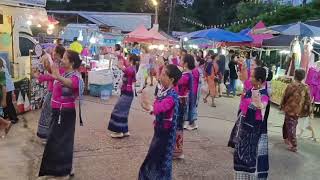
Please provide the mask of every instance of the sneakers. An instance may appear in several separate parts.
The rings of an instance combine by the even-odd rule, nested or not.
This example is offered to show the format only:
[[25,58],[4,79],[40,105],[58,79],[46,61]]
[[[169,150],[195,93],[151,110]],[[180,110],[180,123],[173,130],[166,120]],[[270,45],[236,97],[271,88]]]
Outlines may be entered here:
[[173,159],[180,160],[184,159],[184,154],[182,154],[178,156],[174,156]]
[[126,137],[129,137],[130,136],[130,132],[127,132],[123,134],[125,138]]
[[130,133],[129,132],[123,133],[119,133],[113,132],[115,133],[111,133],[110,136],[113,138],[118,138],[129,137],[130,135]]
[[189,125],[186,129],[190,131],[198,129],[198,125],[197,125],[194,123],[193,125]]
[[124,134],[122,133],[114,133],[116,132],[112,133],[109,135],[113,138],[120,138],[124,137]]
[[74,177],[75,175],[73,167],[69,175],[70,177]]
[[47,143],[47,139],[41,139],[41,141],[42,145],[46,145]]
[[188,124],[187,120],[186,122],[184,122],[183,128],[186,129],[187,129],[188,125]]

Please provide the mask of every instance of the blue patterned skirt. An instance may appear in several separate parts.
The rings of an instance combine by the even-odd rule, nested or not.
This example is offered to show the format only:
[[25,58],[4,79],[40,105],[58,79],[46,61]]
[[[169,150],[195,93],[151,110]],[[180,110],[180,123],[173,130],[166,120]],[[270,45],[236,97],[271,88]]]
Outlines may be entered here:
[[241,116],[241,112],[237,130],[235,132],[234,137],[236,140],[235,144],[234,159],[235,180],[262,180],[267,179],[268,175],[269,166],[268,157],[268,137],[265,131],[267,125],[266,121],[259,121],[254,118],[255,114],[249,109],[246,117]]
[[139,180],[172,180],[172,165],[173,151],[175,143],[175,128],[165,129],[159,127],[155,127],[154,131],[154,135],[152,140],[150,146],[148,153],[140,169],[139,174]]
[[120,97],[112,112],[108,127],[108,130],[118,133],[127,133],[128,131],[128,118],[132,102],[134,97],[133,98],[133,94],[127,94],[125,93],[120,96]]
[[37,134],[38,137],[43,139],[47,139],[49,134],[50,128],[52,125],[52,114],[51,101],[52,93],[50,92],[48,92],[45,97],[44,100],[42,108],[42,110],[40,118],[38,125],[38,129]]

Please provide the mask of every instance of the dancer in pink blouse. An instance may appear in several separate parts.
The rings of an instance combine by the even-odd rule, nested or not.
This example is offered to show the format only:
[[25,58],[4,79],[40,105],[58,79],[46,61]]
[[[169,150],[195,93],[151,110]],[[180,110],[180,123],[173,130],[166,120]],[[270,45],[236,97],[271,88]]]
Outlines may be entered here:
[[[51,102],[52,110],[52,125],[50,129],[51,131],[48,137],[47,143],[44,152],[40,169],[39,176],[66,176],[73,175],[72,170],[73,153],[76,118],[75,102],[78,96],[82,96],[84,88],[84,84],[80,74],[77,71],[81,64],[79,54],[71,50],[67,50],[64,55],[61,64],[65,71],[61,76],[58,66],[51,66],[52,76],[55,80],[53,85]],[[82,125],[81,113],[80,115],[80,125]]]
[[188,130],[193,130],[198,129],[198,124],[197,126],[196,121],[198,117],[198,105],[199,99],[201,94],[200,94],[202,75],[202,71],[200,67],[201,66],[197,67],[192,70],[193,80],[193,95],[192,93],[193,98],[191,103],[189,107],[191,114],[191,118],[186,128]]
[[150,97],[144,92],[142,95],[142,107],[146,110],[150,112],[155,115],[154,126],[154,135],[147,155],[140,169],[139,176],[138,180],[148,180],[155,179],[172,180],[172,163],[173,151],[175,143],[175,139],[177,122],[177,118],[179,102],[178,96],[173,88],[177,83],[181,76],[181,71],[174,65],[166,65],[160,76],[160,81],[162,88],[158,94],[153,106],[152,108]]
[[128,128],[128,118],[130,109],[134,96],[135,92],[134,91],[134,84],[136,81],[136,72],[135,68],[136,66],[136,62],[138,62],[139,58],[139,57],[135,55],[130,55],[129,60],[130,66],[126,67],[123,66],[125,65],[119,64],[119,68],[123,70],[124,73],[123,78],[123,83],[121,89],[121,94],[119,99],[112,112],[108,127],[108,128],[112,133],[111,132],[111,137],[116,138],[120,138],[130,136],[130,134]]
[[[44,98],[41,115],[39,120],[38,127],[37,136],[44,141],[42,142],[45,143],[48,137],[50,127],[52,124],[51,118],[52,114],[51,100],[53,87],[54,79],[51,74],[51,67],[54,63],[49,54],[43,54],[42,58],[46,72],[43,74],[39,74],[38,70],[34,72],[34,77],[38,78],[39,83],[43,83],[46,82],[47,84],[47,93]],[[62,47],[56,47],[55,49],[55,53],[56,57],[62,57],[66,50]],[[63,68],[60,68],[60,73],[63,74]],[[59,54],[62,53],[62,55]]]
[[235,145],[234,157],[234,161],[235,179],[238,180],[245,178],[246,179],[267,179],[268,175],[269,164],[268,157],[268,146],[267,125],[267,121],[265,120],[263,111],[269,103],[269,98],[267,90],[264,87],[264,83],[266,79],[267,74],[265,69],[261,67],[256,67],[251,75],[251,81],[253,88],[249,90],[242,96],[240,104],[240,111],[238,117],[239,125],[236,129],[237,138],[237,142]]
[[181,64],[183,65],[184,70],[181,78],[179,81],[177,87],[176,85],[176,90],[178,93],[180,103],[179,106],[179,110],[177,127],[176,142],[174,154],[175,159],[176,158],[182,159],[184,158],[183,149],[183,136],[184,122],[187,121],[191,121],[192,115],[191,111],[189,109],[190,105],[192,105],[193,100],[193,80],[192,71],[195,67],[195,61],[192,55],[187,54],[184,57]]

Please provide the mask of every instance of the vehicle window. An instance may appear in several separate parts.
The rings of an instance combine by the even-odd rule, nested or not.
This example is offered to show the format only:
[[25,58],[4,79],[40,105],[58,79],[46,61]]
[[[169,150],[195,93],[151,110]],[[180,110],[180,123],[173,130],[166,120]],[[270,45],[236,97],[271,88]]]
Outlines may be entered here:
[[23,37],[19,37],[19,46],[21,54],[21,56],[29,56],[29,50],[35,49],[34,48],[35,44],[30,40],[27,38]]

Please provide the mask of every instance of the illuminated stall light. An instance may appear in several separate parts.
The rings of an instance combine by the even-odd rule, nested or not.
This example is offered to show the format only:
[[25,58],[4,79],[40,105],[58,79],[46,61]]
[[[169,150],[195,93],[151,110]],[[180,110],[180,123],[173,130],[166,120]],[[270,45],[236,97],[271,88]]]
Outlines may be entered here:
[[32,25],[32,21],[30,20],[29,20],[26,22],[28,26],[31,26]]
[[82,34],[82,30],[79,31],[78,41],[83,41],[83,39],[84,39]]
[[53,33],[53,29],[48,28],[47,30],[47,34],[50,35],[54,34]]
[[226,49],[222,48],[224,49],[221,49],[221,51],[222,55],[226,55]]
[[158,49],[160,50],[164,50],[165,46],[161,44],[162,45],[159,45]]
[[279,54],[289,54],[291,52],[288,50],[283,50],[279,52],[281,53]]
[[91,44],[95,44],[97,42],[95,37],[93,36],[92,36],[89,41]]
[[53,24],[49,24],[48,26],[48,30],[49,29],[53,30],[55,28]]

